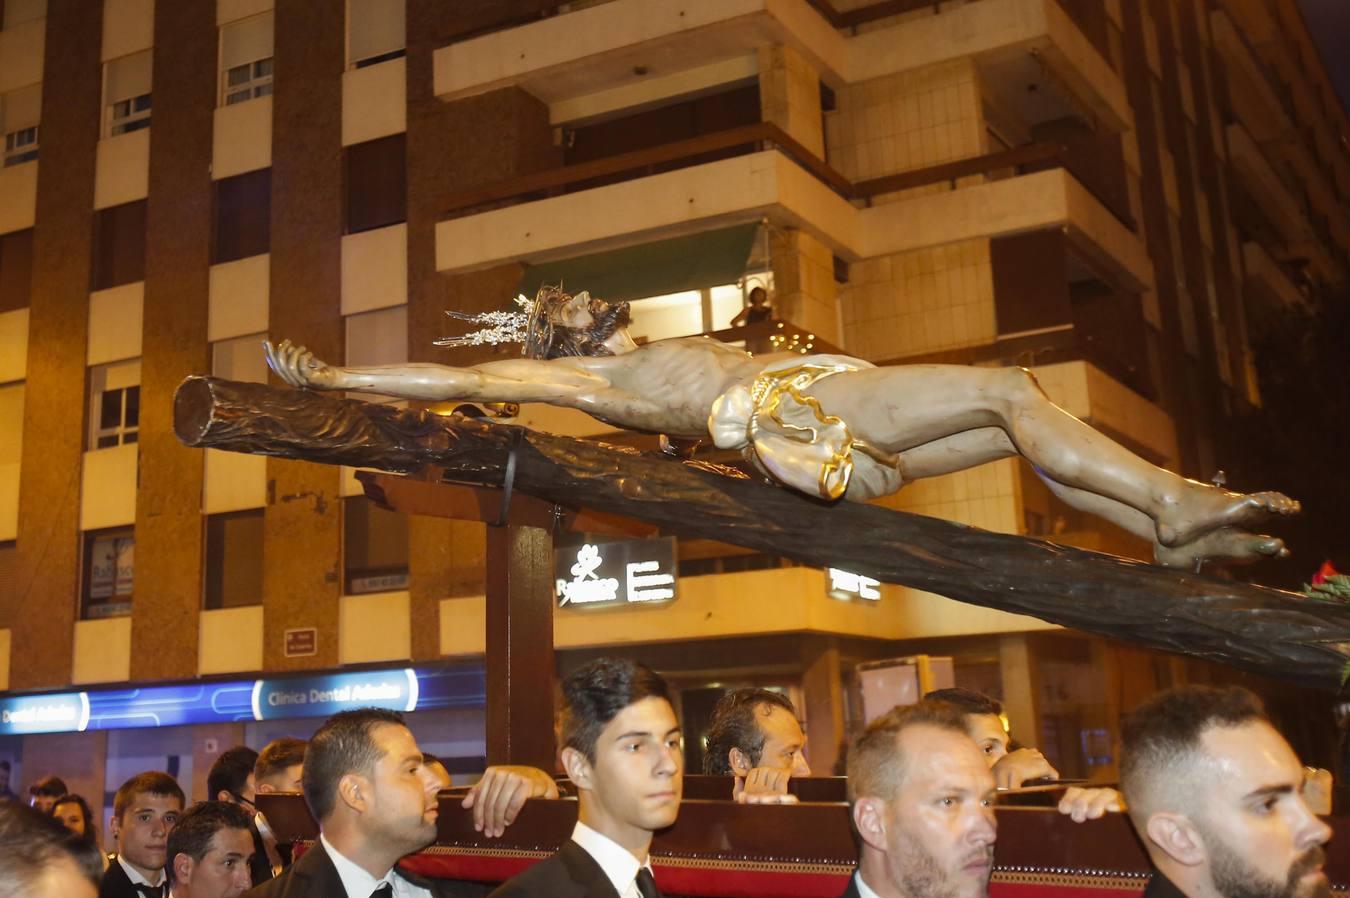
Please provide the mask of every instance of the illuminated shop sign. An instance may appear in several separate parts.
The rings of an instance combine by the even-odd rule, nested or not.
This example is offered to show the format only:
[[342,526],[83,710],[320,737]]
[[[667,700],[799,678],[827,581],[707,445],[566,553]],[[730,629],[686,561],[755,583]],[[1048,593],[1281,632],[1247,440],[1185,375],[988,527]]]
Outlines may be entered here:
[[377,707],[401,712],[485,707],[486,685],[482,667],[464,667],[351,671],[336,673],[255,680],[151,686],[27,696],[0,696],[0,735],[71,732],[327,716],[338,711],[364,707]]
[[827,573],[829,580],[828,594],[832,597],[844,600],[858,598],[877,602],[882,597],[879,589],[880,581],[872,578],[835,568],[828,568]]
[[555,550],[555,594],[558,607],[601,607],[668,602],[676,599],[676,579],[675,540],[671,538],[608,543],[591,543]]

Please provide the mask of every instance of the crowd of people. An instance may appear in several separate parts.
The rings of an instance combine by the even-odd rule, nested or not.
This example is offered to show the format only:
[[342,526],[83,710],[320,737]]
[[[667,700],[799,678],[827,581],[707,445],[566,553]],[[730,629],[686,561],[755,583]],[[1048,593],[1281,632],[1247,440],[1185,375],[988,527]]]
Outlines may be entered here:
[[[483,895],[489,887],[469,882],[425,881],[398,863],[435,841],[440,792],[452,784],[443,764],[421,750],[401,714],[364,708],[333,715],[307,740],[279,739],[257,752],[242,745],[222,752],[208,774],[208,799],[190,806],[176,780],[161,771],[137,774],[118,788],[108,829],[117,851],[104,857],[88,802],[52,776],[30,787],[30,805],[0,800],[0,895],[120,898],[408,898]],[[1078,821],[1127,812],[1155,869],[1146,898],[1321,898],[1331,893],[1323,867],[1330,830],[1309,804],[1309,786],[1321,788],[1268,719],[1257,697],[1244,689],[1189,686],[1161,693],[1130,713],[1121,725],[1120,789],[1075,787],[1065,790],[1059,810]],[[562,849],[492,891],[494,898],[560,897],[651,898],[660,894],[649,856],[653,834],[674,824],[680,811],[685,757],[681,728],[666,683],[658,674],[633,661],[600,658],[565,679],[557,732],[562,779],[532,767],[492,766],[462,799],[480,833],[501,836],[530,798],[558,798],[560,785],[577,800],[577,823]],[[947,688],[871,721],[847,752],[847,797],[859,860],[843,898],[974,898],[987,895],[999,829],[994,809],[999,791],[1059,777],[1040,751],[1011,743],[997,702],[968,690]],[[776,691],[733,689],[719,702],[706,738],[705,773],[729,777],[728,797],[743,803],[792,803],[791,780],[810,775],[806,737],[793,704]],[[255,804],[259,792],[301,792],[321,832],[309,849],[296,858]]]

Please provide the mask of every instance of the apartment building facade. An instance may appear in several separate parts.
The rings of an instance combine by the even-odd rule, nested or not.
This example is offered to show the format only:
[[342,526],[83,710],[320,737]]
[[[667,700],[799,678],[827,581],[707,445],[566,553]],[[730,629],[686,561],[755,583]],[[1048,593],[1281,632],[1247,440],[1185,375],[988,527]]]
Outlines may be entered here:
[[[1345,281],[1350,240],[1350,130],[1292,0],[950,0],[941,3],[780,0],[441,3],[437,0],[1,0],[0,119],[7,147],[0,175],[0,687],[27,690],[474,657],[483,651],[483,526],[380,511],[346,469],[182,448],[171,432],[171,394],[190,373],[265,381],[261,339],[288,337],[347,364],[482,361],[493,349],[437,350],[447,310],[488,311],[545,281],[632,301],[636,333],[647,338],[727,331],[753,286],[767,287],[785,338],[887,364],[930,362],[1030,366],[1055,401],[1155,462],[1205,480],[1222,465],[1213,438],[1225,415],[1259,400],[1248,341],[1254,321]],[[851,714],[844,698],[854,662],[916,652],[954,655],[973,683],[1002,693],[1020,727],[1111,733],[1117,704],[1188,674],[1182,662],[1066,634],[1039,622],[887,586],[873,604],[832,598],[827,574],[684,544],[680,599],[663,609],[555,614],[556,641],[566,660],[603,648],[652,657],[689,686],[739,678],[795,688],[822,746],[841,738]],[[1148,547],[1057,502],[1019,460],[906,486],[892,507],[1142,557]],[[587,416],[526,407],[524,422],[581,437],[608,430]],[[314,630],[313,652],[287,652],[293,630]],[[747,647],[726,662],[728,637]]]

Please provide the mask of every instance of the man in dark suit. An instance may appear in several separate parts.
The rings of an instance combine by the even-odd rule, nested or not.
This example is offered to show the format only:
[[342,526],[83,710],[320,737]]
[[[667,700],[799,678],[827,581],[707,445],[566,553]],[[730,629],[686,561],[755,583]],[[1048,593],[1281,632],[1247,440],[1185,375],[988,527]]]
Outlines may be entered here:
[[222,801],[204,801],[188,809],[169,833],[167,844],[167,872],[171,898],[238,898],[251,884],[248,860],[254,849],[250,816],[239,803]]
[[1309,808],[1302,788],[1313,769],[1303,767],[1285,739],[1272,726],[1258,697],[1244,689],[1189,686],[1158,694],[1135,709],[1122,722],[1120,758],[1121,787],[1134,825],[1156,870],[1144,894],[1148,898],[1329,898],[1332,892],[1322,866],[1331,829]]
[[961,713],[947,703],[926,701],[896,708],[872,722],[852,746],[847,759],[850,811],[860,841],[859,865],[843,898],[986,898],[996,832],[993,804],[995,781],[974,741],[966,734]]
[[318,842],[274,879],[245,893],[248,898],[423,898],[481,893],[481,887],[415,881],[395,864],[400,858],[427,846],[435,839],[439,780],[422,764],[422,753],[400,714],[376,708],[337,713],[322,725],[307,745],[302,775],[304,796],[322,831]]
[[570,839],[554,856],[530,868],[492,893],[495,898],[658,898],[650,867],[649,850],[654,831],[673,825],[681,802],[683,763],[680,729],[664,681],[648,668],[627,660],[599,659],[577,670],[563,683],[562,763],[579,796],[578,822]]
[[[237,745],[222,752],[210,769],[207,782],[207,793],[211,799],[237,805],[250,815],[258,815],[254,801],[256,793],[254,766],[258,759],[258,753],[245,745]],[[250,832],[255,849],[248,860],[251,885],[258,885],[273,878],[273,869],[262,834],[251,818]]]
[[165,875],[167,836],[181,815],[185,804],[184,794],[173,777],[159,771],[148,771],[130,778],[117,790],[114,800],[114,814],[110,821],[111,833],[116,841],[117,852],[104,875],[99,892],[100,898],[167,898]]

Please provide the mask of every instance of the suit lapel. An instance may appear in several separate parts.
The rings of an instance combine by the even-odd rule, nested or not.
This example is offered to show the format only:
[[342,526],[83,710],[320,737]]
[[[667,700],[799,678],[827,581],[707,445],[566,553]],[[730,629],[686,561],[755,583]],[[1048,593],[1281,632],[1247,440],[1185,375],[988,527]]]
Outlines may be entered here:
[[328,895],[345,896],[346,892],[335,866],[326,853],[321,842],[315,841],[311,847],[293,864],[291,876],[303,878],[314,886],[317,894]]
[[583,889],[580,893],[595,898],[620,898],[609,878],[596,860],[583,848],[575,842],[569,839],[560,849],[556,855],[572,881]]

